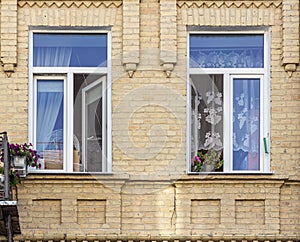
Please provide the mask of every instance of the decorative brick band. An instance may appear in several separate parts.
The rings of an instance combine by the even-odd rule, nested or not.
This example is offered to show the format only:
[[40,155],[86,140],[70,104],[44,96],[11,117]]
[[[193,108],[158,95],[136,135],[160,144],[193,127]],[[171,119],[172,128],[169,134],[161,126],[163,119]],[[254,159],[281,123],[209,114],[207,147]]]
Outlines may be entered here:
[[190,1],[186,0],[184,1],[177,1],[177,5],[179,8],[188,7],[188,8],[195,7],[197,8],[204,7],[210,8],[215,7],[219,8],[224,7],[228,8],[232,7],[241,8],[258,8],[263,7],[268,8],[273,7],[277,8],[281,7],[281,1],[212,1],[214,0],[208,1]]
[[103,6],[107,8],[114,7],[118,8],[122,5],[122,1],[117,1],[119,0],[113,1],[33,1],[27,0],[29,1],[18,1],[18,6],[22,8],[25,7],[32,7],[36,6],[41,8],[44,7],[56,7],[58,8],[65,7],[69,8],[74,6],[79,8],[83,6],[87,8],[96,7],[96,8],[101,7]]

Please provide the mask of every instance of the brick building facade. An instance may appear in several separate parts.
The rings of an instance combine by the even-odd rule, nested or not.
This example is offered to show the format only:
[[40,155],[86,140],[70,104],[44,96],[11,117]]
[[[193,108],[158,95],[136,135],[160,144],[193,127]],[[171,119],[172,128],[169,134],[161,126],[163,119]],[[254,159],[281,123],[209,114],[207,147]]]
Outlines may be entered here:
[[[1,112],[0,129],[8,131],[10,142],[36,142],[35,129],[35,81],[42,77],[49,76],[69,81],[69,76],[76,80],[76,75],[89,72],[106,78],[106,84],[100,87],[106,92],[106,164],[101,172],[88,171],[79,173],[72,165],[75,155],[72,151],[72,142],[69,136],[75,126],[69,116],[64,116],[65,151],[62,168],[30,172],[17,188],[18,196],[18,208],[22,234],[13,236],[15,240],[30,241],[240,241],[300,241],[300,95],[299,46],[300,4],[298,0],[207,1],[153,0],[77,1],[1,0],[1,57],[2,67],[0,72]],[[258,34],[264,37],[264,67],[238,72],[233,75],[258,75],[264,83],[262,125],[261,137],[266,137],[266,147],[262,155],[260,167],[257,171],[235,171],[230,164],[221,172],[192,172],[190,168],[191,124],[189,117],[190,80],[203,72],[191,66],[191,33],[197,37],[199,33],[218,34]],[[43,69],[43,65],[33,63],[37,33],[102,33],[108,38],[106,64],[96,69]],[[66,96],[73,94],[70,87],[65,85]]]

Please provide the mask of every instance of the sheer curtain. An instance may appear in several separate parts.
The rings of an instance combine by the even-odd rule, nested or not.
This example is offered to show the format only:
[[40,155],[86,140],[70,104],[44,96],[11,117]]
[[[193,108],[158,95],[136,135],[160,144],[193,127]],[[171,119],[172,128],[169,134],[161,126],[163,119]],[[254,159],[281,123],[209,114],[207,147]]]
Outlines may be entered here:
[[56,125],[62,128],[63,120],[58,120],[60,110],[63,103],[63,80],[57,80],[53,81],[45,80],[38,80],[37,108],[37,138],[38,150],[41,151],[45,149],[49,143],[51,138],[51,134],[55,129]]
[[71,57],[72,53],[72,48],[68,47],[35,47],[34,52],[34,66],[45,67],[56,67],[69,66],[70,64]]
[[[191,96],[191,160],[196,154],[201,158],[201,162],[207,163],[205,164],[214,166],[213,170],[222,171],[223,169],[222,165],[218,166],[223,158],[223,75],[204,75],[200,74],[191,76],[192,81]],[[202,171],[206,171],[203,166]]]
[[259,170],[259,154],[260,146],[259,139],[260,135],[259,131],[260,115],[260,90],[259,79],[233,79],[233,170]]
[[[58,128],[63,129],[63,114],[60,113],[63,107],[63,91],[64,81],[53,78],[54,79],[44,79],[42,78],[37,80],[37,131],[36,129],[37,137],[37,148],[40,152],[45,148],[50,141],[52,133]],[[42,67],[46,67],[69,66],[71,58],[72,52],[72,48],[62,47],[35,47],[34,50],[34,66]],[[63,132],[60,132],[62,136]]]
[[202,35],[196,34],[198,35],[191,35],[190,40],[190,67],[195,68],[262,68],[264,64],[263,63],[264,56],[263,47],[263,35],[255,35],[248,34],[238,35],[230,34]]
[[217,151],[223,150],[223,75],[211,75],[209,76],[202,76],[198,84],[198,100],[199,98],[198,113],[199,111],[198,117],[199,143],[198,150],[209,150],[213,149]]

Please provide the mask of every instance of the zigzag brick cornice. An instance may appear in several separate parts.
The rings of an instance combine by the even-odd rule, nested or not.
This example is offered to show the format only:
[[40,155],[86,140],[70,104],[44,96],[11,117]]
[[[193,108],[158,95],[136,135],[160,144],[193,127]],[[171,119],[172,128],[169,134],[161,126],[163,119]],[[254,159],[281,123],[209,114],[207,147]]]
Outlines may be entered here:
[[75,6],[78,8],[83,6],[87,8],[94,7],[98,8],[99,7],[103,7],[103,6],[107,8],[114,7],[118,8],[122,5],[122,1],[121,0],[113,1],[44,1],[32,0],[29,0],[25,1],[18,1],[18,6],[20,7],[24,7],[29,6],[27,7],[32,7],[36,6],[41,8],[44,7],[58,7],[56,8],[66,7],[71,8],[69,7]]
[[263,7],[268,8],[273,7],[277,8],[282,6],[282,1],[196,1],[191,1],[185,0],[187,1],[177,1],[177,6],[180,8],[186,7],[189,8],[195,7],[198,8],[204,7],[211,8],[215,7],[219,8],[224,7],[228,8],[232,7],[241,8],[259,8]]

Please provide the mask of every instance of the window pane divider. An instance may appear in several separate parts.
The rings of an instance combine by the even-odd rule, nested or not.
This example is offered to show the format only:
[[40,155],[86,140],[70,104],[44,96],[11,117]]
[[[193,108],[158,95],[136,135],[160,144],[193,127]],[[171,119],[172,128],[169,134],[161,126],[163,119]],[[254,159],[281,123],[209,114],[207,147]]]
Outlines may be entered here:
[[51,73],[55,74],[66,73],[66,70],[68,70],[68,72],[79,73],[88,73],[103,74],[107,74],[108,68],[106,67],[91,67],[93,68],[85,67],[33,67],[31,68],[33,73],[47,73],[51,74]]
[[231,150],[232,144],[232,137],[230,137],[230,136],[232,132],[232,106],[231,104],[232,100],[231,96],[232,90],[232,85],[231,83],[229,74],[228,73],[224,75],[223,88],[223,102],[224,114],[231,114],[229,115],[223,115],[223,121],[224,129],[223,127],[224,132],[223,137],[223,141],[224,165],[223,164],[224,171],[222,172],[231,172],[232,168],[231,169],[232,154]]
[[[73,108],[66,108],[64,120],[65,120],[64,126],[65,132],[65,139],[66,143],[64,151],[65,154],[64,159],[65,168],[63,169],[67,172],[73,172],[73,132],[74,134],[73,129],[74,123],[72,118],[70,117],[73,117]],[[65,94],[66,92],[66,105],[72,103],[73,103],[73,85],[69,85],[74,82],[73,81],[73,76],[74,76],[72,72],[68,72],[67,74],[67,78],[68,82],[66,85]]]
[[261,68],[221,68],[190,68],[189,70],[189,74],[222,74],[226,73],[235,74],[265,74],[265,69]]

